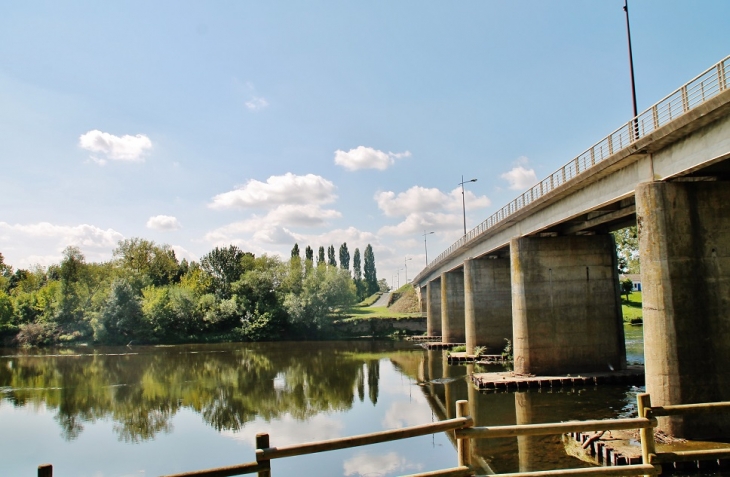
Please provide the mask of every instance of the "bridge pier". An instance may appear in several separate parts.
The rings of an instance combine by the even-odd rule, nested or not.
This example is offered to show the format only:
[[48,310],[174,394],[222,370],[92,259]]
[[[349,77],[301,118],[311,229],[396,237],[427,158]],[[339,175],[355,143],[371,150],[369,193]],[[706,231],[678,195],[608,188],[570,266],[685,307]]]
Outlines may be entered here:
[[465,325],[464,302],[464,273],[462,269],[459,269],[448,272],[441,273],[441,334],[443,343],[465,343]]
[[495,258],[482,259],[467,259],[464,263],[465,335],[466,351],[469,355],[473,354],[475,346],[485,346],[488,354],[500,354],[505,346],[505,339],[512,340],[512,316],[510,262],[508,258]]
[[441,279],[439,278],[427,283],[426,288],[426,302],[427,324],[427,336],[441,336],[442,329],[441,328]]
[[[730,188],[723,182],[653,182],[638,184],[636,191],[636,200],[642,280],[646,387],[655,405],[669,405],[730,400]],[[725,414],[660,418],[660,428],[672,435],[688,438],[730,437],[730,418]]]
[[525,237],[512,239],[510,245],[514,347],[514,366],[516,372],[543,375],[579,372],[617,370],[625,368],[625,349],[619,293],[615,245],[612,235],[582,235],[553,237]]

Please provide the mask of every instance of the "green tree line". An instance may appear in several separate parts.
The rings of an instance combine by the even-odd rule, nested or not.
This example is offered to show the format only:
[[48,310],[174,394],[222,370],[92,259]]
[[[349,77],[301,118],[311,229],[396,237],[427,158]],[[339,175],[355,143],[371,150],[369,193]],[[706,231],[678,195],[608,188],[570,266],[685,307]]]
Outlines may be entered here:
[[355,249],[352,272],[347,244],[342,244],[339,251],[340,267],[337,266],[334,246],[329,246],[330,258],[325,262],[324,247],[319,247],[319,258],[314,264],[314,251],[307,245],[304,261],[300,256],[299,245],[295,244],[288,262],[277,257],[264,255],[258,257],[233,245],[215,248],[196,261],[178,260],[170,246],[139,238],[120,240],[110,262],[88,263],[78,247],[66,247],[60,264],[15,270],[0,257],[0,336],[5,344],[44,345],[77,341],[90,341],[105,344],[197,342],[220,341],[268,341],[280,339],[305,339],[326,337],[327,326],[335,314],[378,290],[373,251],[369,244],[365,250],[363,270],[360,270],[360,251]]

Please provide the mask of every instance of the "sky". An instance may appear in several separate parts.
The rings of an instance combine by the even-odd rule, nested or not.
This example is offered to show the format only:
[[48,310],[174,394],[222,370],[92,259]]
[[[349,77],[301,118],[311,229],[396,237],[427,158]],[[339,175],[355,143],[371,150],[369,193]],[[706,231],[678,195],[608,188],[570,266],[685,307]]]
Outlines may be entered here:
[[[318,248],[347,243],[351,255],[372,244],[378,277],[401,286],[434,258],[463,234],[461,179],[466,180],[464,200],[467,230],[629,120],[632,113],[624,0],[353,1],[108,1],[27,1],[0,4],[0,250],[7,264],[22,269],[59,263],[66,246],[78,246],[90,262],[109,260],[119,240],[140,237],[173,247],[179,259],[197,260],[215,247],[234,244],[249,252],[288,257],[293,246]],[[629,0],[638,109],[644,110],[730,53],[730,1]]]

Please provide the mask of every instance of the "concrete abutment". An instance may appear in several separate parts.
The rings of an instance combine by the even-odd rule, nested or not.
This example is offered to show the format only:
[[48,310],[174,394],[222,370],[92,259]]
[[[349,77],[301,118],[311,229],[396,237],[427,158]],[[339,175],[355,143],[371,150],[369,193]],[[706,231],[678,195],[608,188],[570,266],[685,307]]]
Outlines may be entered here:
[[442,331],[441,326],[441,278],[428,282],[426,286],[426,302],[427,324],[427,336],[440,336]]
[[462,268],[441,274],[441,334],[443,343],[465,343],[465,325],[464,302],[464,273]]
[[551,237],[525,237],[513,239],[510,244],[514,349],[514,366],[517,373],[544,375],[580,372],[618,370],[625,368],[625,349],[619,291],[615,244],[612,235],[582,235]]
[[[643,293],[643,307],[646,386],[654,405],[669,405],[730,400],[730,186],[721,182],[650,182],[639,184],[636,190],[636,201]],[[730,438],[730,420],[726,413],[714,414],[659,419],[660,428],[672,435],[688,438]]]
[[501,354],[506,344],[506,340],[512,340],[512,316],[510,262],[508,258],[496,258],[468,259],[464,261],[465,333],[466,352],[469,356],[474,353],[474,348],[478,346],[485,346],[487,354]]

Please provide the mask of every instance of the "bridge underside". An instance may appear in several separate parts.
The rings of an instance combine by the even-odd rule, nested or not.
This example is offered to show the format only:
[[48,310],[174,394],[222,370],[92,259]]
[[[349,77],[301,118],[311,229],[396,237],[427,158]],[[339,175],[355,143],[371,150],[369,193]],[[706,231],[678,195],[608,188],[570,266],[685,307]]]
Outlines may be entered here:
[[[667,128],[596,166],[590,175],[581,176],[550,193],[545,200],[525,206],[466,243],[419,274],[415,282],[440,287],[442,303],[429,303],[429,320],[457,330],[462,322],[468,352],[481,345],[495,353],[506,338],[514,341],[516,372],[539,373],[619,369],[625,366],[614,250],[606,253],[607,232],[638,224],[642,278],[647,388],[656,404],[666,405],[730,399],[730,173],[730,90],[726,90],[707,108],[689,113],[683,123]],[[680,437],[730,437],[730,419],[670,419],[660,420],[660,428]],[[510,300],[511,312],[505,312],[506,302]],[[580,250],[570,248],[581,242]],[[434,301],[434,292],[426,294]]]

